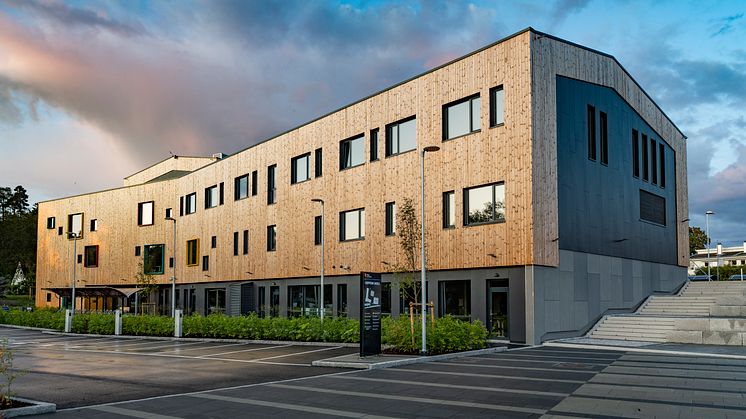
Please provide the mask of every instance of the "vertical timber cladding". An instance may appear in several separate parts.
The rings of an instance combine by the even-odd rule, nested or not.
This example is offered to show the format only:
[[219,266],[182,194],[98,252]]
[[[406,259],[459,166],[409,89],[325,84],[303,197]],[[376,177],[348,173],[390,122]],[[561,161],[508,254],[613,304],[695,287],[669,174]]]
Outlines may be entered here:
[[[99,268],[78,270],[79,276],[89,285],[132,284],[138,260],[133,254],[136,245],[164,243],[167,258],[172,254],[171,240],[173,224],[164,220],[164,208],[179,209],[179,197],[196,192],[197,212],[177,218],[177,284],[190,283],[318,276],[320,247],[313,245],[313,218],[321,210],[310,198],[323,198],[326,202],[325,232],[327,239],[325,272],[329,275],[342,275],[357,271],[379,271],[402,262],[396,236],[384,237],[384,203],[411,198],[419,215],[419,156],[416,151],[385,158],[386,125],[416,114],[418,146],[439,145],[442,150],[428,154],[426,162],[426,220],[429,238],[429,269],[462,269],[492,266],[513,266],[533,263],[531,129],[530,31],[526,31],[264,142],[177,178],[40,203],[40,221],[52,215],[62,222],[72,212],[85,212],[85,219],[98,218],[100,231],[85,236],[78,246],[100,245]],[[456,208],[463,208],[463,188],[501,181],[506,183],[506,223],[464,227],[460,209],[457,213],[455,229],[441,229],[443,191],[455,190]],[[39,226],[38,287],[67,286],[71,275],[68,241]],[[448,141],[442,141],[442,105],[477,93],[481,94],[481,131]],[[365,134],[367,151],[370,130],[380,128],[378,161],[339,171],[339,142],[354,135]],[[322,148],[323,152],[323,175],[295,185],[290,185],[290,158]],[[357,208],[366,208],[366,240],[339,242],[339,212]],[[489,128],[489,89],[502,84],[505,92],[505,125]],[[232,190],[235,178],[255,171],[259,174],[257,195],[234,202]],[[209,270],[184,264],[185,242],[191,239],[200,239],[198,261],[209,255]],[[222,182],[226,184],[225,203],[209,209],[204,209],[204,189]],[[137,202],[155,201],[154,226],[137,227]],[[249,255],[232,256],[232,232],[249,230]],[[277,204],[267,205],[267,166],[277,164]],[[277,225],[277,251],[266,252],[266,226]],[[158,282],[166,284],[170,275],[168,268]],[[217,236],[217,248],[211,249],[210,237]]]
[[532,116],[533,186],[534,252],[537,264],[555,266],[559,265],[558,224],[557,158],[557,125],[556,80],[558,75],[613,88],[675,151],[675,186],[672,180],[667,180],[667,187],[676,187],[676,220],[670,220],[677,225],[677,265],[688,266],[688,223],[680,221],[688,218],[686,148],[685,137],[677,128],[612,57],[540,33],[532,32],[531,43]]

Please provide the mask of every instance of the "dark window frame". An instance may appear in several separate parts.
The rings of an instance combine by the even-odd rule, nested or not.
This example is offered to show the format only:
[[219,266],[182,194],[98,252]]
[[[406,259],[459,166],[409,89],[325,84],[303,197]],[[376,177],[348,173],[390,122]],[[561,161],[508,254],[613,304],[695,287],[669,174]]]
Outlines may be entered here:
[[[250,181],[250,176],[248,173],[241,176],[236,177],[234,180],[234,201],[236,201],[248,198],[250,195],[251,190],[250,189],[251,186]],[[241,183],[245,183],[245,195],[241,195],[241,186],[240,188]]]
[[202,258],[202,271],[209,271],[209,255],[203,255]]
[[314,245],[318,246],[322,244],[323,227],[323,223],[322,216],[319,215],[314,217]]
[[662,141],[659,144],[659,168],[660,172],[659,181],[659,185],[662,189],[666,187],[665,159],[665,146]]
[[314,152],[314,177],[317,178],[322,177],[323,173],[323,148],[317,148]]
[[[147,244],[143,246],[143,273],[147,275],[160,275],[164,274],[165,270],[165,244]],[[160,267],[160,270],[147,270],[151,266],[148,262],[150,256],[153,248],[159,248],[161,256],[159,263],[154,265],[156,267]]]
[[[417,150],[418,143],[417,139],[416,120],[417,119],[416,114],[411,116],[404,118],[386,125],[385,128],[386,139],[385,156],[387,158],[403,154],[412,151]],[[411,121],[415,121],[415,139],[413,148],[405,150],[401,150],[400,141],[399,128],[401,125]],[[397,130],[397,145],[396,152],[393,152],[393,139],[392,132],[395,127]]]
[[248,255],[249,253],[249,247],[250,243],[249,238],[249,230],[243,230],[242,237],[243,240],[242,245],[242,254],[244,255]]
[[[666,198],[662,196],[640,189],[640,193],[639,197],[640,207],[639,220],[643,222],[662,227],[666,227],[667,223],[666,204]],[[656,212],[647,212],[642,210],[646,208],[645,201],[649,204],[662,204],[662,207]],[[662,219],[653,219],[657,214]],[[650,205],[647,205],[648,210],[650,210]]]
[[74,240],[71,236],[73,226],[74,222],[74,217],[80,216],[80,229],[78,239],[84,238],[84,227],[85,217],[83,211],[78,213],[68,214],[68,221],[67,236],[68,240]]
[[276,242],[277,236],[276,225],[270,225],[268,226],[267,227],[267,251],[276,251]]
[[[442,214],[443,217],[442,222],[442,227],[445,229],[452,229],[456,227],[456,221],[455,217],[456,213],[455,198],[455,189],[450,191],[443,192],[442,197],[443,201],[442,209],[443,207]],[[450,218],[450,214],[454,214],[454,221],[451,225]],[[453,198],[453,208],[451,205],[450,199],[451,195]]]
[[[99,245],[90,245],[84,247],[84,267],[89,268],[94,268],[99,266]],[[93,250],[93,261],[91,261],[91,255],[88,250]]]
[[277,202],[276,174],[277,164],[272,165],[268,166],[267,171],[268,174],[267,179],[267,204],[269,205],[278,203]]
[[651,184],[657,185],[658,181],[657,146],[657,142],[651,135],[650,140],[650,151],[651,173]]
[[256,196],[258,193],[258,171],[256,170],[252,172],[251,183],[251,196]]
[[212,249],[216,249],[217,247],[217,237],[215,236],[211,236],[211,247]]
[[385,236],[396,236],[396,203],[393,201],[385,203]]
[[197,207],[197,195],[196,191],[186,195],[185,198],[185,212],[184,210],[185,215],[196,213]]
[[[469,187],[463,189],[463,200],[462,204],[463,208],[463,224],[465,227],[472,226],[476,226],[490,224],[505,223],[507,216],[506,212],[507,208],[505,202],[506,198],[505,189],[505,182],[502,181]],[[475,222],[469,222],[469,191],[480,188],[487,187],[492,186],[492,217],[489,221]],[[496,206],[496,190],[498,186],[503,186],[503,218],[497,218],[498,212]]]
[[[481,132],[481,96],[479,92],[446,104],[442,106],[442,141],[447,141],[466,136],[474,133]],[[447,136],[449,127],[448,120],[448,111],[455,106],[462,104],[468,102],[468,112],[469,130],[467,133],[456,135],[452,137]],[[473,126],[474,119],[473,110],[473,103],[474,99],[480,99],[480,112],[479,119],[480,123],[478,127]]]
[[[365,240],[365,234],[361,230],[360,226],[364,225],[364,219],[365,207],[339,212],[340,219],[339,226],[340,242],[348,242],[361,240]],[[346,232],[347,228],[346,223],[346,219],[345,215],[352,212],[358,212],[358,237],[347,239],[345,239]]]
[[[350,169],[364,165],[366,162],[365,156],[358,164],[353,164],[352,157],[352,149],[351,144],[356,141],[363,141],[363,150],[366,148],[364,147],[365,137],[364,132],[351,137],[344,139],[339,142],[339,170],[341,171]],[[346,163],[349,159],[349,165]]]
[[[311,170],[310,166],[311,162],[311,153],[309,152],[291,158],[291,184],[297,184],[305,182],[311,180]],[[306,159],[306,168],[305,179],[299,179],[299,174],[297,170],[296,163],[302,159]]]
[[56,217],[52,216],[53,217],[47,217],[47,229],[55,229],[56,225]]
[[608,118],[606,113],[602,111],[599,111],[600,145],[600,163],[604,165],[608,166]]
[[[205,193],[204,198],[204,208],[207,209],[216,208],[219,204],[219,193],[218,186],[219,185],[215,184],[204,189]],[[213,202],[213,190],[214,194],[215,202]]]
[[370,136],[369,151],[370,155],[369,157],[371,162],[379,160],[379,155],[378,151],[379,143],[379,132],[380,134],[379,128],[375,128],[370,131]]
[[[199,263],[199,238],[187,240],[186,244],[186,248],[185,257],[187,266],[197,266]],[[190,253],[190,247],[192,247],[192,251]]]
[[596,110],[593,105],[587,104],[587,143],[588,159],[594,161],[598,160],[597,159],[596,128],[596,116],[595,118]]
[[89,222],[89,230],[90,232],[94,232],[98,231],[98,226],[97,219],[91,219]]
[[[504,113],[505,109],[505,94],[504,89],[502,84],[489,89],[490,123],[490,127],[492,128],[506,125],[505,124],[505,117]],[[496,101],[497,92],[502,92],[502,104],[503,102],[502,111],[502,117],[500,122],[497,121],[497,110],[495,105]]]
[[642,150],[642,170],[643,168],[642,179],[643,181],[648,182],[649,180],[649,167],[648,144],[648,139],[647,135],[643,133],[641,136]]
[[[155,206],[153,200],[148,201],[140,202],[139,201],[138,206],[137,220],[138,226],[149,226],[154,225],[155,218],[154,213]],[[150,206],[150,213],[151,223],[144,223],[144,217],[146,213],[144,208],[149,204]]]
[[234,256],[238,256],[239,252],[239,231],[238,233],[237,231],[233,233],[233,254]]
[[638,130],[632,129],[632,153],[633,173],[633,177],[638,178],[640,177],[640,160],[639,139],[639,135]]

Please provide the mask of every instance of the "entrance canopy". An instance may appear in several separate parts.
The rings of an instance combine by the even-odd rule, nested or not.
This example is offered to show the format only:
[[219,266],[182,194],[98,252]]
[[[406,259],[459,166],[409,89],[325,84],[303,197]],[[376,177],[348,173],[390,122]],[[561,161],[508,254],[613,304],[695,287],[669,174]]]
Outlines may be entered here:
[[[85,287],[76,287],[76,297],[124,297],[129,298],[134,294],[143,288],[118,288],[107,286],[87,286]],[[53,287],[51,288],[41,288],[44,290],[53,292],[60,297],[72,298],[72,287]]]

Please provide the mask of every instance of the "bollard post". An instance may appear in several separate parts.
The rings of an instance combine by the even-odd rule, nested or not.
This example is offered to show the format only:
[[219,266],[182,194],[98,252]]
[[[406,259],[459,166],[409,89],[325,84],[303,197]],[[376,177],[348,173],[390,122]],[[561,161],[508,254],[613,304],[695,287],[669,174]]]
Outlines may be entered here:
[[114,327],[114,334],[117,336],[122,335],[122,311],[118,309],[114,311],[114,318],[115,322]]
[[175,321],[174,330],[174,335],[177,339],[178,338],[182,337],[182,330],[183,314],[183,310],[179,309],[175,309],[174,323]]
[[72,310],[66,308],[65,313],[65,330],[64,328],[65,333],[71,333],[72,325]]

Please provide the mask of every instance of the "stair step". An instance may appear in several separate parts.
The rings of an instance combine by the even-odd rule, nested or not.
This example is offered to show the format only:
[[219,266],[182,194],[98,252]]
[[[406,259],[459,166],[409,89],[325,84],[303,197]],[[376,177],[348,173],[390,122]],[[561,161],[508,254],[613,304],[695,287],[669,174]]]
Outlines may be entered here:
[[600,325],[600,327],[611,327],[622,328],[652,330],[659,328],[674,328],[676,323],[649,324],[635,324],[629,323],[631,324],[619,323],[609,323],[605,322]]

